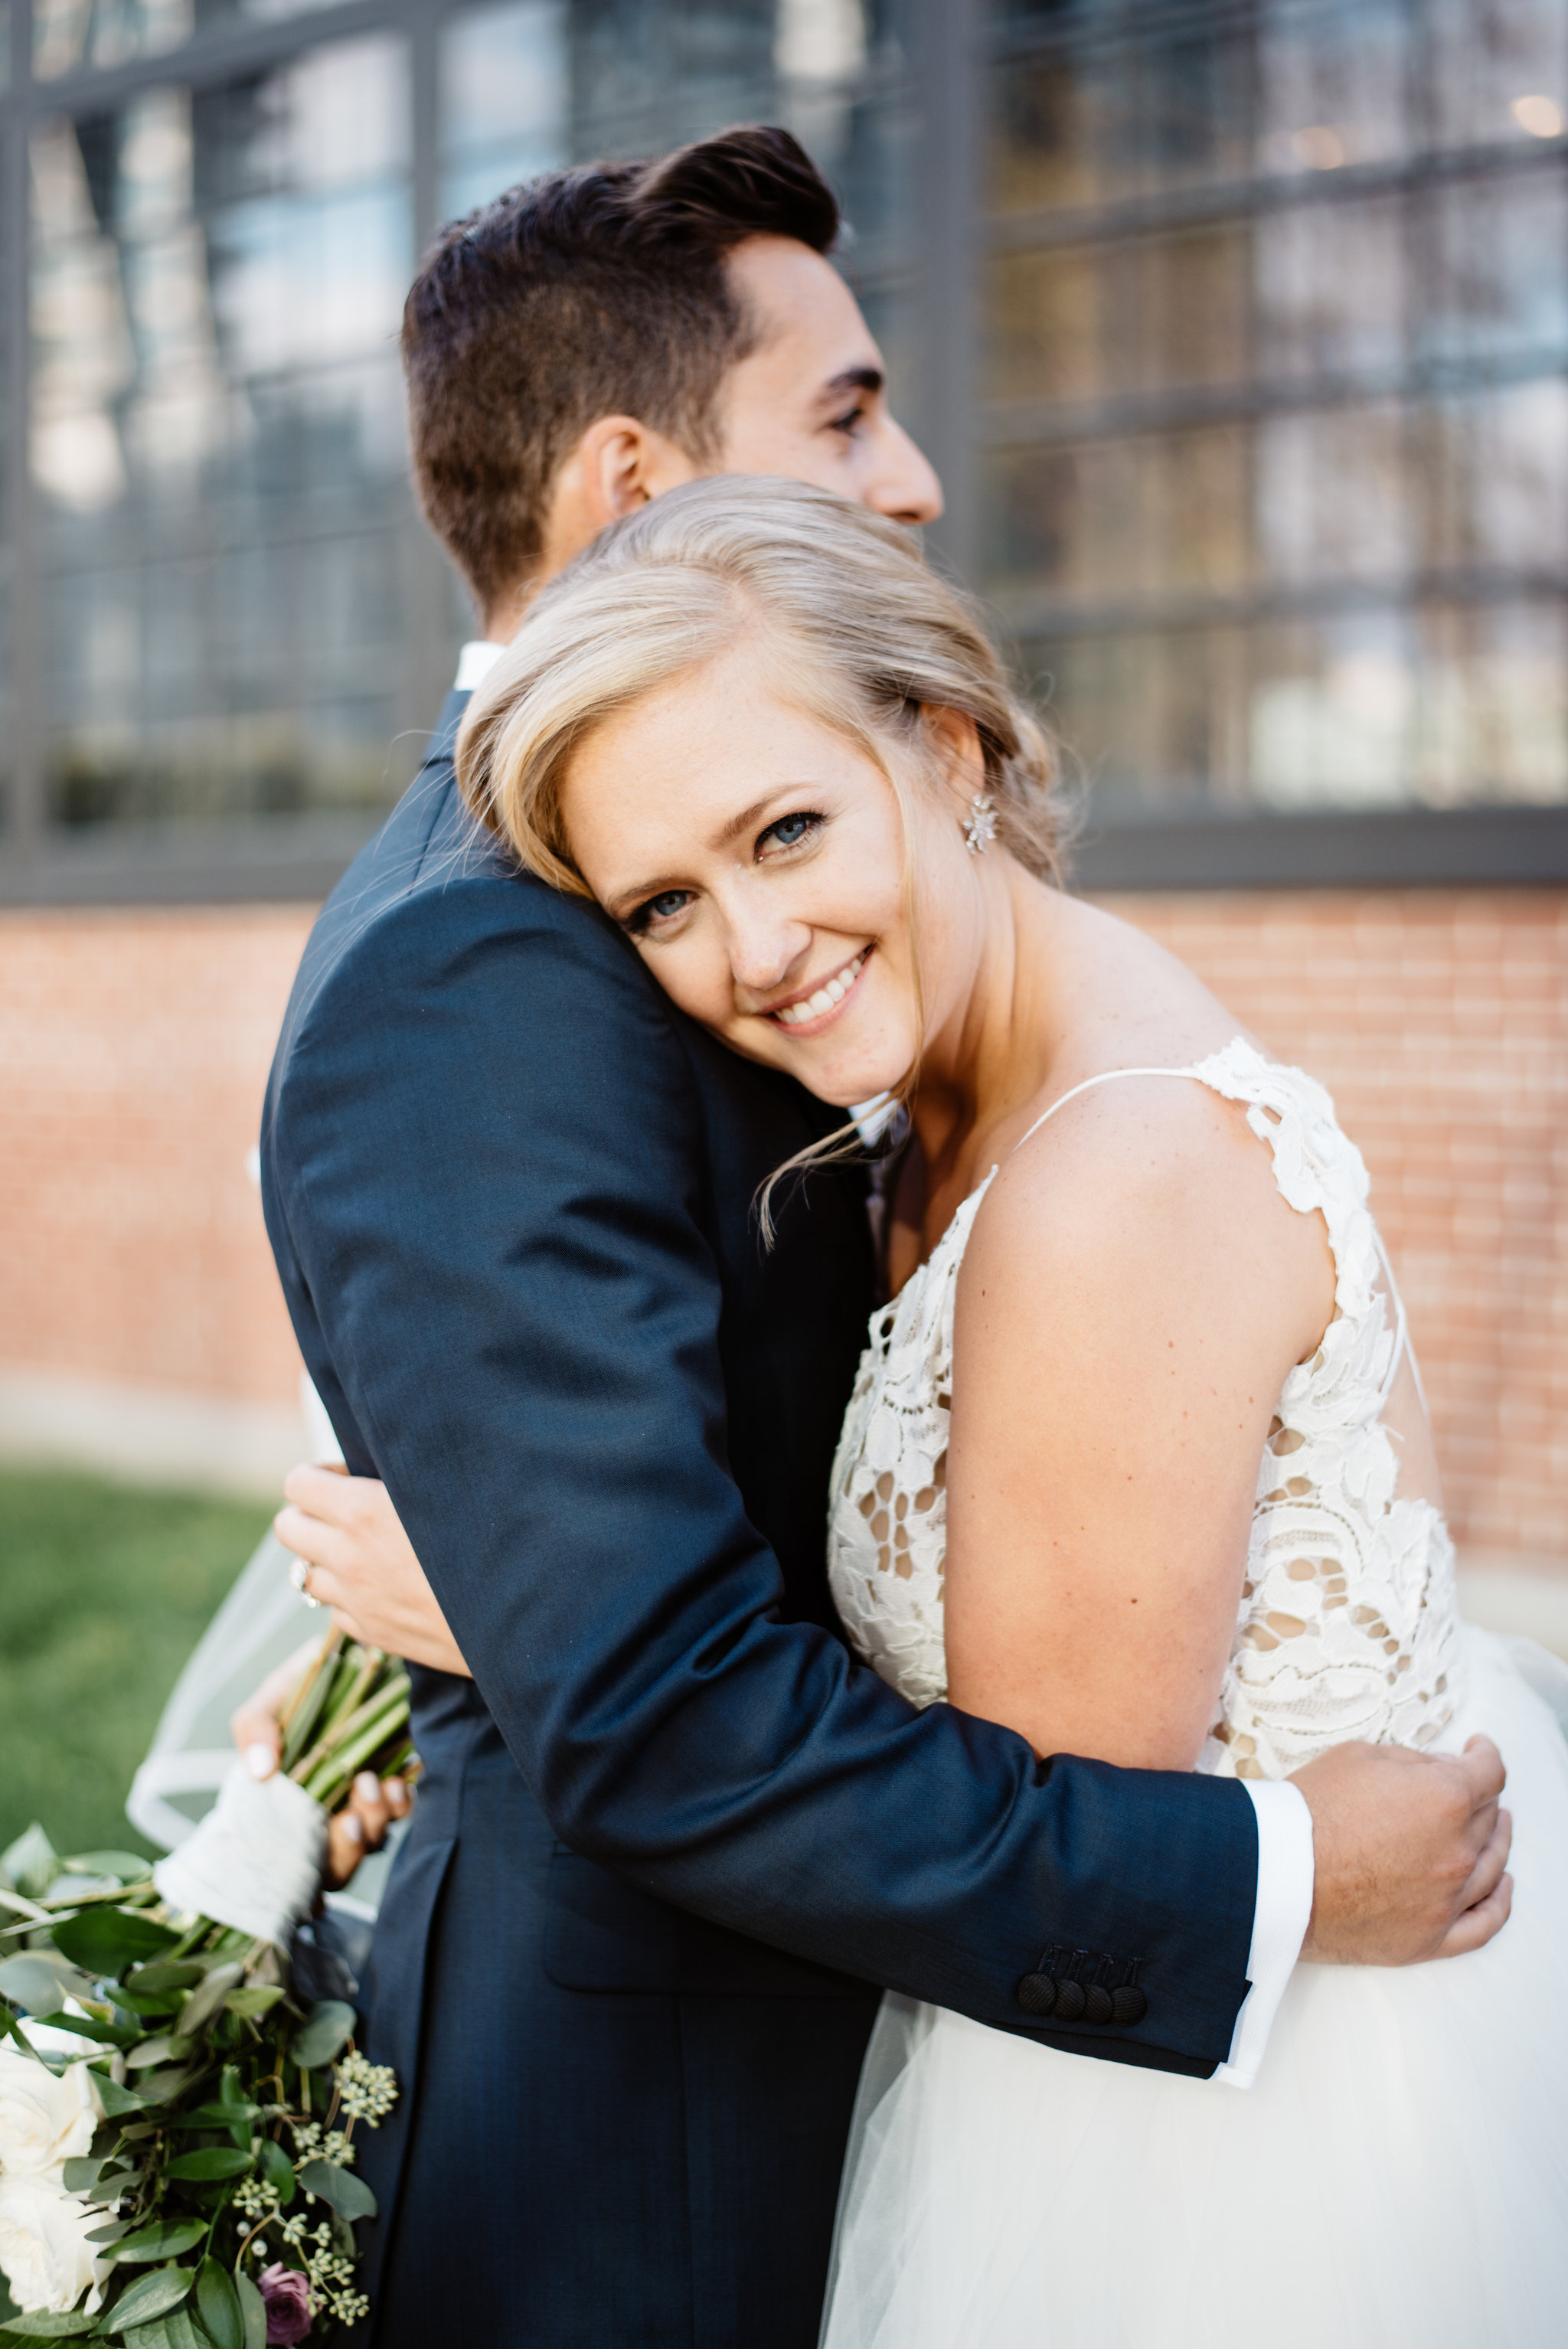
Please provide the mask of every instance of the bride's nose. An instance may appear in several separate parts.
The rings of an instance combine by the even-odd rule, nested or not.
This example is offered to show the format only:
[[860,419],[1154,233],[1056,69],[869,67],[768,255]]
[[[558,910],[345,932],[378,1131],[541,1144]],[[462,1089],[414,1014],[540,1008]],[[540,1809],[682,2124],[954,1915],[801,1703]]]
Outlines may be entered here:
[[731,906],[728,925],[730,962],[737,991],[748,996],[767,996],[786,984],[809,954],[812,936],[810,926],[786,915],[781,907],[769,905],[767,890],[744,893],[748,901]]

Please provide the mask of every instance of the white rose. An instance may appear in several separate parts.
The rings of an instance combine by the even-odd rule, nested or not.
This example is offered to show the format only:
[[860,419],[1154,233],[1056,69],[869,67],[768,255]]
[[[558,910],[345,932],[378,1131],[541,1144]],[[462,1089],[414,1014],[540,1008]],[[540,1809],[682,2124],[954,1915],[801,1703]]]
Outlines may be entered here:
[[88,2154],[103,2107],[96,2078],[85,2061],[74,2062],[58,2076],[8,2041],[0,2045],[0,2174],[39,2177],[56,2174],[65,2160]]
[[0,2269],[5,2275],[14,2300],[23,2313],[64,2313],[74,2308],[85,2289],[94,2287],[88,2308],[97,2306],[98,2292],[112,2263],[85,2240],[88,2232],[104,2222],[104,2214],[49,2178],[4,2175],[0,2177]]

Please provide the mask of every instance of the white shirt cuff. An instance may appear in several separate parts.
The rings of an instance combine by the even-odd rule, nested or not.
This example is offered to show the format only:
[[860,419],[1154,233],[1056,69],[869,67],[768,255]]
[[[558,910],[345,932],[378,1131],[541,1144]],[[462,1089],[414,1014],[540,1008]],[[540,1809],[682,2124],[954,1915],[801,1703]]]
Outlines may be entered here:
[[1212,2077],[1237,2088],[1249,2088],[1256,2079],[1285,1984],[1298,1959],[1310,1919],[1315,1884],[1315,1861],[1311,1811],[1301,1791],[1286,1781],[1242,1780],[1255,1809],[1258,1838],[1258,1875],[1253,1933],[1247,1971],[1251,1987],[1238,2013],[1229,2057]]

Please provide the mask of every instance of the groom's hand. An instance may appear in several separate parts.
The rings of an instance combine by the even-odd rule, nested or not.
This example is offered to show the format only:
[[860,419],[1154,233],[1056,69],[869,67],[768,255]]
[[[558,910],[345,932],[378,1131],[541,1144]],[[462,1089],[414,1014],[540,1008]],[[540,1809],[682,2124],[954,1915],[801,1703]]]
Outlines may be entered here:
[[1499,1807],[1507,1773],[1491,1740],[1478,1735],[1459,1756],[1420,1754],[1394,1745],[1346,1744],[1331,1750],[1293,1775],[1313,1814],[1315,1893],[1302,1959],[1317,1962],[1397,1965],[1463,1953],[1480,1947],[1499,1930],[1509,1916],[1513,1878],[1505,1873],[1511,1832],[1511,1815]]

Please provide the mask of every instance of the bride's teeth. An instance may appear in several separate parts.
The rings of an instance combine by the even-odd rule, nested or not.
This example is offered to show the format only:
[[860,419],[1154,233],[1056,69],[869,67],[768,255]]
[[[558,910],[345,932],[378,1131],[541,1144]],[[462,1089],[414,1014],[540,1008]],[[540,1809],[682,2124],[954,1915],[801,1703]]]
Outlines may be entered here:
[[867,949],[862,951],[842,973],[830,979],[808,999],[779,1009],[773,1016],[784,1024],[799,1025],[820,1017],[841,1001],[850,991],[864,963]]

